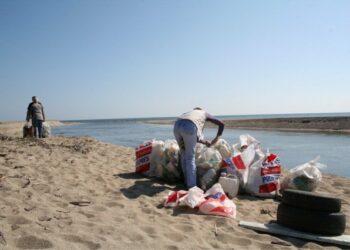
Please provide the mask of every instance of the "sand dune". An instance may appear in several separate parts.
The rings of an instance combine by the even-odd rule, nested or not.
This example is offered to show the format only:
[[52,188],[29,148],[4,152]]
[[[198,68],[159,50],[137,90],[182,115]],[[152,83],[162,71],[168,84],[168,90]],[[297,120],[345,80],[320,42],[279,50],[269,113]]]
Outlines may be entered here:
[[[247,195],[234,198],[237,209],[237,218],[233,219],[199,214],[198,210],[187,208],[165,209],[162,205],[162,199],[172,190],[177,190],[177,186],[150,179],[134,174],[134,149],[108,144],[86,137],[55,137],[44,139],[24,139],[16,137],[17,133],[13,133],[15,125],[11,124],[12,130],[4,129],[5,125],[0,125],[0,249],[181,249],[295,249],[302,248],[317,249],[337,247],[290,238],[259,234],[251,230],[238,227],[238,220],[255,221],[265,223],[275,219],[278,202],[272,199],[259,199]],[[331,175],[325,175],[318,190],[332,194],[343,199],[343,211],[349,218],[350,212],[350,179]],[[349,222],[346,229],[346,234],[350,234]],[[16,129],[21,128],[22,124],[18,124]]]

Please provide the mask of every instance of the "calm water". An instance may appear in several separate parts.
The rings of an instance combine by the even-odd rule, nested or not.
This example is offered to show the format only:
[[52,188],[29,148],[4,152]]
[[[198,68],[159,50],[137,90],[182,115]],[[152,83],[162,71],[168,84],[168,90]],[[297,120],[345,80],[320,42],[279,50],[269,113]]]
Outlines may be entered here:
[[[326,164],[327,168],[321,171],[342,176],[346,176],[350,177],[350,135],[309,133],[282,132],[232,129],[225,129],[222,137],[231,145],[239,141],[239,135],[248,133],[261,142],[262,147],[278,154],[284,167],[291,168],[313,159],[319,155],[321,158],[321,162]],[[74,136],[92,136],[99,140],[110,143],[132,147],[135,147],[145,141],[153,138],[162,140],[173,139],[172,125],[161,125],[145,124],[143,119],[114,119],[112,120],[97,120],[79,121],[80,124],[72,126],[65,126],[53,128],[53,134],[57,135]],[[216,129],[206,128],[204,132],[207,139],[212,139],[216,133]],[[258,118],[262,116],[244,116],[243,118]],[[274,115],[275,116],[263,116],[266,117],[283,117]],[[290,115],[287,117],[296,117],[299,115]],[[228,115],[223,118],[231,118]],[[240,118],[237,116],[231,116],[235,118]]]

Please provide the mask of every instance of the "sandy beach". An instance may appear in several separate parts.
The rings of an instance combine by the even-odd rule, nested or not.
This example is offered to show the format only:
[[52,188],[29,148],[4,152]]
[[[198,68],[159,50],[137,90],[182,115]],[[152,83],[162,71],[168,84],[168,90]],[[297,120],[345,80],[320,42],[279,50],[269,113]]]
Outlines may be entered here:
[[[266,223],[276,219],[278,200],[257,198],[247,195],[241,195],[233,199],[237,207],[237,219],[200,214],[197,209],[185,208],[170,209],[162,207],[162,200],[171,190],[179,190],[178,186],[143,177],[134,173],[135,157],[133,148],[118,146],[101,142],[89,137],[68,137],[58,136],[42,139],[20,139],[23,123],[0,123],[0,249],[176,249],[339,249],[340,247],[292,238],[262,234],[237,226],[240,220]],[[350,211],[350,178],[324,174],[318,191],[331,194],[342,199],[342,209],[349,221]],[[350,234],[350,224],[348,221],[345,234]],[[61,122],[49,122],[53,127]],[[342,125],[341,130],[350,129]]]

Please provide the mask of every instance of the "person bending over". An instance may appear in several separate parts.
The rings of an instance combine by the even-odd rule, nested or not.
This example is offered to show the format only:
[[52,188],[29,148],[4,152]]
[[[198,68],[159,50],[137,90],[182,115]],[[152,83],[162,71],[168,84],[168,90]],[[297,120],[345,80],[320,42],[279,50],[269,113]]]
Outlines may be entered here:
[[[185,179],[185,183],[188,189],[189,189],[197,185],[196,175],[195,154],[195,148],[197,142],[204,144],[209,147],[217,142],[217,141],[222,134],[224,129],[224,123],[207,112],[198,107],[193,110],[185,113],[179,116],[175,123],[173,132],[176,139],[178,143],[180,148],[180,152],[181,164],[183,172]],[[206,121],[212,122],[218,126],[217,136],[210,142],[206,140],[204,140],[203,129]]]

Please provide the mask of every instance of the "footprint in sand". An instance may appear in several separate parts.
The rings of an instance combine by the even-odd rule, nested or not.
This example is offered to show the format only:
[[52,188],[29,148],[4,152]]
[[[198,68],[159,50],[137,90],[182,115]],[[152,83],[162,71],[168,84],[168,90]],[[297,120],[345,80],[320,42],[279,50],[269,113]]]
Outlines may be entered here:
[[34,184],[33,183],[32,188],[39,193],[49,193],[50,191],[50,186],[45,184]]
[[166,232],[168,233],[164,234],[164,236],[172,241],[177,242],[183,241],[185,239],[185,235],[184,234],[176,233],[172,233]]
[[102,206],[101,206],[94,206],[93,209],[94,210],[98,212],[103,212],[108,210],[104,207]]
[[174,245],[168,245],[164,247],[164,249],[169,250],[179,250],[180,248]]
[[140,229],[147,234],[147,235],[152,237],[152,238],[157,235],[157,233],[155,229],[153,228],[155,227],[145,226],[141,226]]
[[215,217],[215,220],[214,220],[217,227],[228,226],[232,227],[233,225],[233,220],[232,220],[225,218],[219,218]]
[[93,214],[88,213],[81,211],[79,211],[79,213],[85,216],[89,219],[89,218],[93,218],[96,216]]
[[252,241],[249,239],[242,237],[236,237],[231,234],[229,234],[219,233],[216,239],[221,242],[227,244],[231,243],[239,246],[247,246],[251,245]]
[[70,242],[83,244],[84,245],[88,247],[88,249],[93,250],[95,250],[101,248],[101,245],[99,243],[95,243],[91,241],[85,240],[84,241],[81,237],[74,235],[63,235],[63,239]]
[[32,222],[26,218],[22,216],[10,216],[8,217],[7,218],[8,222],[13,225],[29,224]]
[[195,228],[191,225],[185,224],[182,224],[178,225],[173,226],[180,231],[183,232],[191,232],[195,231]]
[[117,202],[107,202],[104,204],[108,207],[112,207],[125,208],[125,205]]
[[53,244],[48,240],[38,238],[34,236],[28,235],[30,236],[23,236],[19,238],[17,242],[16,247],[22,249],[43,249],[52,248],[53,246]]
[[118,217],[113,220],[116,221],[118,223],[123,223],[126,219],[122,217]]

